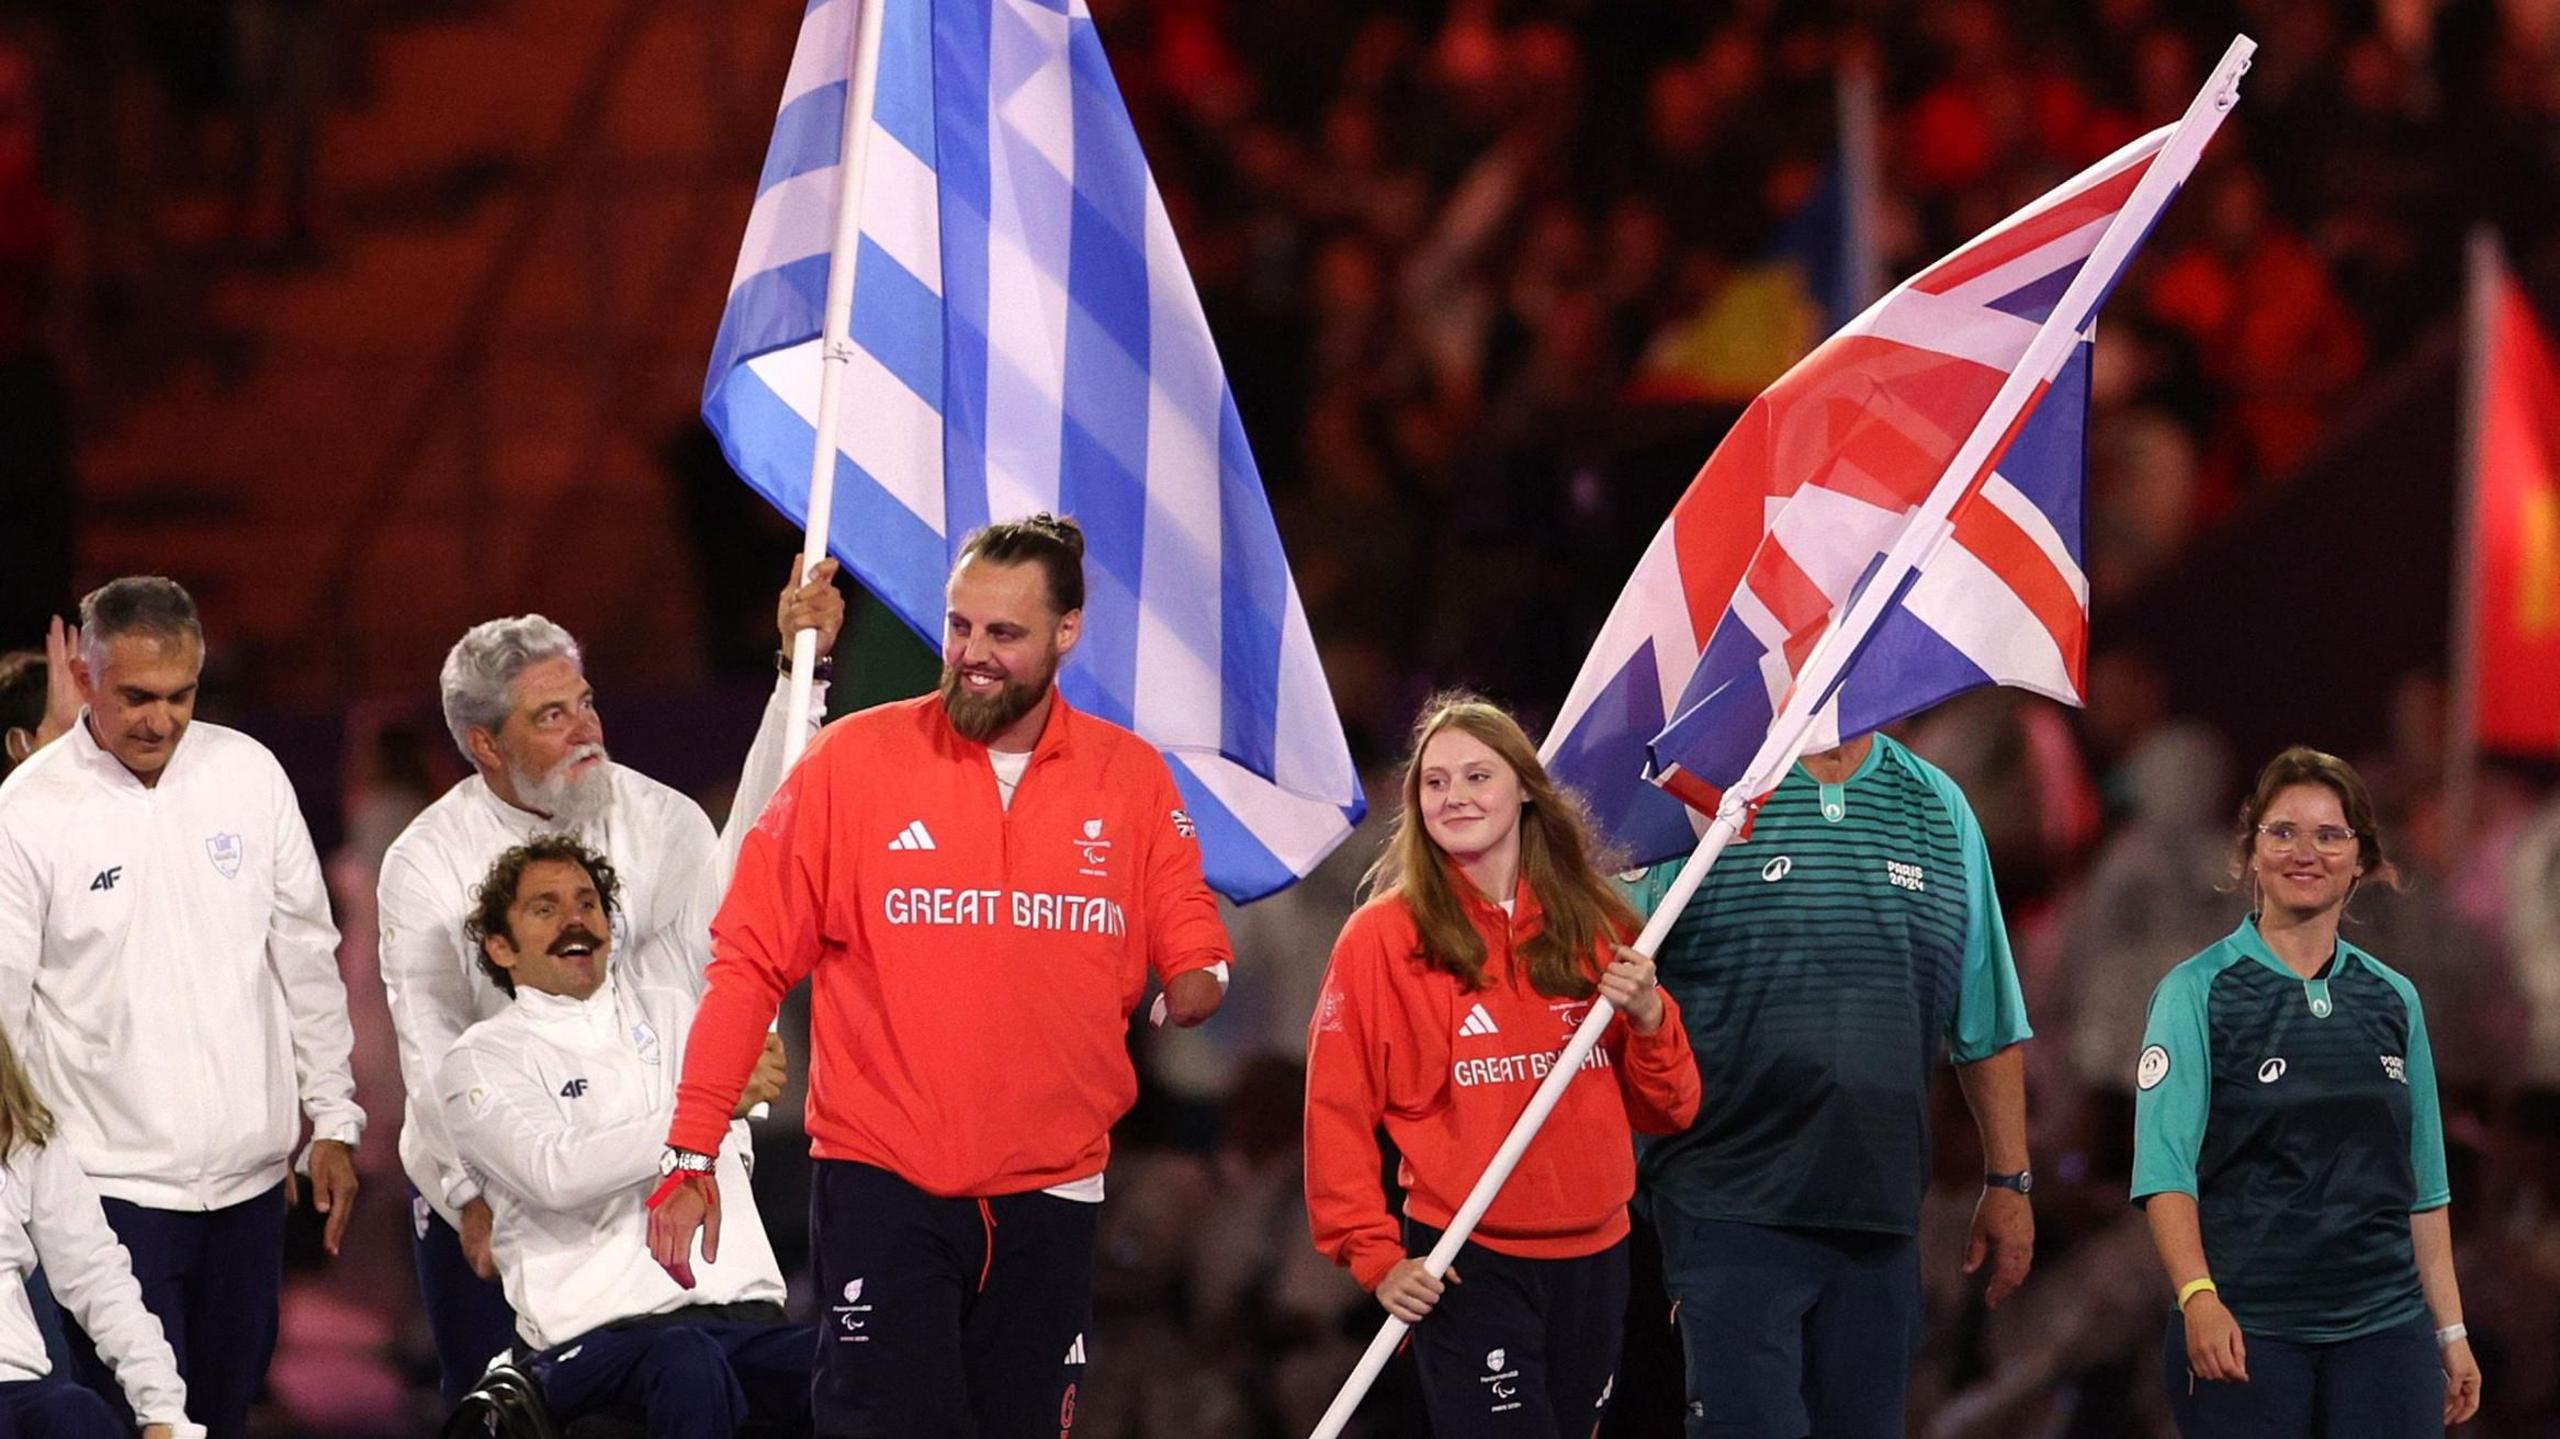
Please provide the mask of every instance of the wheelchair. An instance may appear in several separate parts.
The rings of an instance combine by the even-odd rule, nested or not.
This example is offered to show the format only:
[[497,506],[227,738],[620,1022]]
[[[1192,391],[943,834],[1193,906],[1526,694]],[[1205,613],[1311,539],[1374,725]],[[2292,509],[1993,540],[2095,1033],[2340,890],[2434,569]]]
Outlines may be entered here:
[[[477,1385],[459,1401],[438,1432],[441,1439],[645,1439],[646,1427],[637,1420],[606,1414],[590,1414],[562,1427],[549,1412],[537,1380],[510,1354],[494,1360]],[[781,1430],[752,1423],[741,1428],[742,1439],[792,1439]]]
[[552,1420],[537,1383],[509,1359],[494,1362],[478,1384],[460,1400],[440,1430],[441,1439],[564,1439]]
[[494,1361],[479,1383],[460,1400],[439,1431],[440,1439],[641,1439],[646,1430],[638,1423],[604,1415],[585,1416],[564,1428],[551,1417],[536,1378],[518,1365],[512,1355]]

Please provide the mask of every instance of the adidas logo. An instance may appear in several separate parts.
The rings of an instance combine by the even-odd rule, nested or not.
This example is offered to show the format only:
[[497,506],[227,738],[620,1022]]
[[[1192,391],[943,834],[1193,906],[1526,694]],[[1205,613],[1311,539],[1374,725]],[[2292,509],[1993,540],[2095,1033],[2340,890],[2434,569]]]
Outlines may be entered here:
[[1499,1032],[1498,1026],[1487,1010],[1480,1003],[1473,1006],[1457,1032],[1462,1037],[1471,1037],[1492,1035]]
[[1085,1341],[1083,1334],[1079,1333],[1075,1338],[1067,1351],[1061,1364],[1071,1366],[1082,1365],[1087,1362]]
[[888,849],[894,851],[932,851],[938,847],[920,819],[912,822],[888,845]]

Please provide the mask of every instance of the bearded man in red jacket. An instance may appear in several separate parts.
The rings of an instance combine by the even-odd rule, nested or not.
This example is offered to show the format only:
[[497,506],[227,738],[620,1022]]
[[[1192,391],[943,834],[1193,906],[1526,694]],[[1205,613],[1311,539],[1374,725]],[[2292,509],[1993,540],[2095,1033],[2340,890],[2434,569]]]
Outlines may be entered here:
[[651,1250],[680,1282],[689,1282],[697,1232],[706,1261],[717,1255],[719,1189],[710,1162],[785,990],[814,975],[808,1127],[814,1156],[813,1249],[823,1303],[814,1410],[822,1436],[1052,1436],[1067,1429],[1087,1353],[1095,1235],[1111,1126],[1136,1098],[1125,1027],[1153,972],[1175,1024],[1203,1022],[1221,1001],[1231,951],[1202,872],[1195,826],[1162,756],[1128,729],[1071,708],[1057,689],[1058,668],[1082,634],[1084,537],[1072,521],[1047,515],[990,525],[966,539],[949,584],[940,693],[852,714],[823,730],[748,837],[713,928],[714,963],[687,1049],[662,1184],[651,1205]]

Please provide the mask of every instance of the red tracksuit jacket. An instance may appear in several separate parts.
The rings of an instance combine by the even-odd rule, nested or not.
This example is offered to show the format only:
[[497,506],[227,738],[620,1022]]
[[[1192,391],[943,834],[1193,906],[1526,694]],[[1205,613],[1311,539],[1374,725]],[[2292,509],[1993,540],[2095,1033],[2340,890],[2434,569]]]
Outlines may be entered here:
[[[1382,895],[1354,913],[1337,942],[1310,1031],[1306,1110],[1306,1189],[1315,1245],[1371,1289],[1407,1251],[1382,1193],[1376,1130],[1382,1123],[1402,1154],[1399,1175],[1408,1216],[1445,1229],[1591,1003],[1554,999],[1534,991],[1516,957],[1518,943],[1536,933],[1541,911],[1524,878],[1510,916],[1460,883],[1471,917],[1488,948],[1483,987],[1470,993],[1456,977],[1417,959],[1418,929],[1400,896]],[[1473,1238],[1491,1251],[1527,1258],[1574,1258],[1602,1251],[1628,1233],[1627,1205],[1636,1184],[1631,1127],[1649,1133],[1676,1133],[1695,1119],[1701,1084],[1678,1009],[1665,992],[1665,1020],[1653,1036],[1636,1036],[1623,1018],[1614,1021],[1487,1211]]]
[[1108,1130],[1136,1098],[1125,1029],[1151,969],[1161,980],[1228,960],[1231,951],[1202,872],[1193,823],[1161,755],[1125,728],[1073,711],[1059,696],[1009,809],[1003,805],[986,749],[953,731],[935,695],[848,715],[822,731],[750,833],[712,928],[714,960],[687,1050],[670,1143],[714,1153],[784,991],[814,970],[808,1127],[814,1156],[879,1166],[938,1196],[989,1196],[1037,1190],[1100,1173],[1108,1158]]

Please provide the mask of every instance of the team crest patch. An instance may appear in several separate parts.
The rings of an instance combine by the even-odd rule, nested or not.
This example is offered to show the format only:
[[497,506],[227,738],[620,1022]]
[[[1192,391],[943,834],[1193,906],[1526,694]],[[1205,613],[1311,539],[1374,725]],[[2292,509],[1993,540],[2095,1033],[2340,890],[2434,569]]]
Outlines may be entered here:
[[643,1020],[632,1027],[631,1036],[639,1058],[646,1064],[655,1066],[662,1062],[662,1049],[659,1037],[653,1027]]
[[245,852],[241,836],[233,833],[224,833],[208,837],[206,844],[210,859],[217,870],[227,879],[235,878],[241,867]]
[[2145,1048],[2140,1055],[2137,1070],[2137,1082],[2140,1089],[2147,1091],[2156,1087],[2167,1077],[2171,1067],[2170,1055],[2163,1046],[2155,1044]]
[[1341,1012],[1342,1000],[1339,990],[1328,987],[1323,993],[1318,1009],[1315,1026],[1317,1032],[1343,1032],[1345,1026]]
[[862,1302],[864,1283],[863,1278],[857,1277],[846,1283],[841,1291],[843,1302],[830,1308],[839,1332],[834,1341],[841,1344],[868,1344],[873,1339],[866,1331],[875,1306]]
[[1519,1369],[1508,1366],[1508,1352],[1500,1347],[1487,1351],[1485,1358],[1488,1374],[1478,1377],[1478,1383],[1485,1388],[1489,1413],[1497,1414],[1516,1411],[1522,1408],[1522,1402],[1518,1397],[1520,1382]]
[[1092,877],[1107,877],[1106,867],[1113,842],[1103,837],[1104,823],[1100,818],[1083,821],[1081,837],[1071,840],[1081,859],[1079,873]]

